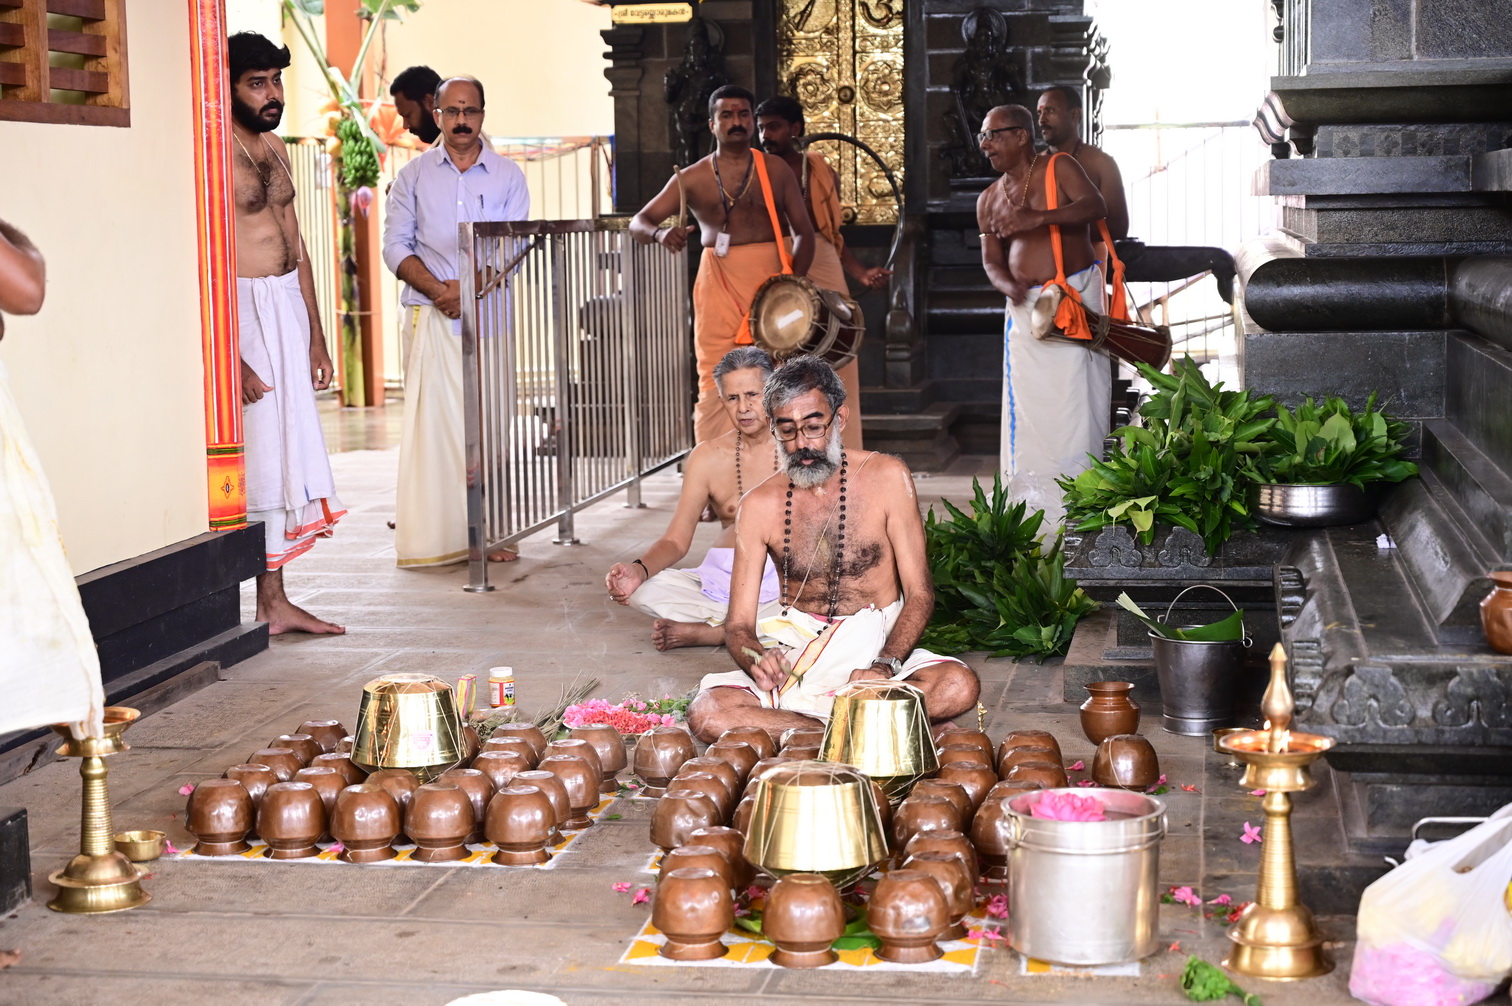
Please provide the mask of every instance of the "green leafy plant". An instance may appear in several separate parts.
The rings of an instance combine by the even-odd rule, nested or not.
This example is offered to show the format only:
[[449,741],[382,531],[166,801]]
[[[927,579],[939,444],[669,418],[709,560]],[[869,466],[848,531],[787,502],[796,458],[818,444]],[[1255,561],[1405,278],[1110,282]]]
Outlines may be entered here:
[[1228,978],[1222,970],[1194,955],[1190,955],[1180,980],[1181,987],[1189,999],[1196,1002],[1215,1001],[1231,994],[1241,997],[1245,1006],[1261,1006],[1261,999],[1256,995],[1245,992]]
[[995,656],[1044,657],[1066,652],[1077,622],[1098,605],[1065,576],[1059,535],[1047,550],[1038,539],[1044,511],[1028,514],[1025,502],[1009,505],[1000,477],[995,475],[991,501],[974,479],[971,515],[945,500],[948,519],[938,519],[932,507],[926,521],[927,550],[936,593],[935,611],[919,645],[945,654],[984,649]]
[[1341,397],[1327,397],[1320,404],[1307,397],[1293,412],[1283,405],[1276,408],[1277,420],[1268,437],[1273,445],[1262,454],[1246,460],[1245,473],[1256,482],[1291,484],[1329,484],[1348,483],[1361,487],[1374,482],[1398,482],[1417,474],[1417,465],[1404,459],[1402,442],[1409,428],[1376,408],[1377,396],[1371,393],[1362,412],[1354,413]]
[[1068,517],[1077,531],[1099,530],[1127,520],[1140,544],[1152,543],[1157,525],[1181,526],[1201,536],[1207,551],[1214,555],[1236,528],[1251,529],[1256,526],[1247,506],[1248,484],[1242,474],[1242,461],[1265,450],[1265,436],[1276,420],[1262,417],[1273,405],[1273,398],[1248,391],[1226,391],[1221,383],[1210,384],[1190,356],[1177,363],[1169,376],[1141,363],[1138,370],[1157,390],[1139,409],[1144,426],[1125,426],[1113,432],[1119,439],[1106,461],[1097,460],[1078,476],[1057,480],[1064,492]]

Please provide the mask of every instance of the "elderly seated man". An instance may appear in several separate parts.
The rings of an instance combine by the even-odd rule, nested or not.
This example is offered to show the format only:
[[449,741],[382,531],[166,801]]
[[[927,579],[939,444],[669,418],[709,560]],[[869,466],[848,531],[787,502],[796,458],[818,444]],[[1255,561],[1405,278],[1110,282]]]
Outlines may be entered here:
[[[694,734],[709,741],[735,725],[757,725],[776,735],[791,727],[828,719],[835,691],[851,681],[905,679],[922,690],[931,722],[947,721],[974,707],[981,686],[974,672],[959,660],[914,648],[934,608],[934,594],[925,553],[925,536],[911,474],[901,459],[874,452],[843,450],[842,437],[848,414],[843,386],[828,363],[809,355],[788,361],[766,381],[764,404],[778,446],[782,472],[746,493],[736,524],[731,599],[724,631],[727,648],[742,670],[706,675],[688,714]],[[774,618],[758,615],[763,567],[770,559],[778,570],[780,611]]]
[[[616,563],[605,577],[609,596],[654,618],[652,640],[657,650],[722,643],[725,614],[729,602],[735,516],[742,494],[777,472],[777,456],[762,404],[763,388],[774,363],[764,350],[744,346],[727,353],[712,370],[722,405],[735,429],[696,446],[687,459],[680,498],[665,535],[629,564]],[[724,527],[700,566],[690,569],[671,568],[688,553],[704,507],[710,505]],[[775,568],[769,561],[762,575],[758,601],[764,614],[776,614],[777,585]]]

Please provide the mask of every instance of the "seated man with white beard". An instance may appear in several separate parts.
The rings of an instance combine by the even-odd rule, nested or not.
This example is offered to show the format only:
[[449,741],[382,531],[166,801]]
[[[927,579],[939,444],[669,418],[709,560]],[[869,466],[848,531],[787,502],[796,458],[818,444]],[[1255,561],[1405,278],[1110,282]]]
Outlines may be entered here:
[[[788,361],[767,380],[764,405],[778,445],[782,471],[745,494],[737,519],[730,605],[724,628],[727,650],[742,670],[706,675],[689,712],[689,725],[699,738],[711,741],[733,725],[757,725],[773,734],[828,718],[835,691],[851,681],[905,679],[923,691],[931,722],[950,720],[974,706],[981,686],[974,672],[959,660],[914,648],[934,609],[934,594],[925,551],[925,534],[910,472],[901,459],[873,452],[843,450],[841,438],[848,415],[843,385],[827,362],[807,355]],[[779,575],[781,612],[757,622],[762,570],[769,556]],[[760,639],[777,641],[765,649]]]

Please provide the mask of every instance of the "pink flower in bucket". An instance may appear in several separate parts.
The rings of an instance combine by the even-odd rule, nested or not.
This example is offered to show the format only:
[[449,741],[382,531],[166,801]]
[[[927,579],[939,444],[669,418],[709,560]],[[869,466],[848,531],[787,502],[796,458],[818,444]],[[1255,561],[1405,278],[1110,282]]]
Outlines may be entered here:
[[1092,822],[1106,820],[1103,804],[1095,798],[1079,796],[1074,794],[1047,791],[1031,807],[1031,816],[1036,818],[1069,821]]

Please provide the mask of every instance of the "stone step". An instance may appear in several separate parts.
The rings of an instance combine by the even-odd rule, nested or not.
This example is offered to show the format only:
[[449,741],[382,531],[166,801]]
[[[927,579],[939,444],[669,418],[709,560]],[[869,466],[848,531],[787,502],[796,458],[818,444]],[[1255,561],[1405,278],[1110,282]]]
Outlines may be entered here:
[[1478,537],[1484,543],[1489,561],[1512,561],[1512,477],[1477,448],[1473,442],[1448,420],[1428,420],[1423,423],[1421,454],[1421,465],[1431,470],[1444,490],[1453,500],[1466,519],[1460,523],[1472,545]]
[[1512,387],[1512,352],[1469,332],[1457,331],[1449,334],[1446,347],[1445,416],[1497,469],[1512,472],[1512,395],[1507,390]]
[[863,434],[867,448],[899,456],[915,471],[943,471],[961,454],[961,446],[951,432],[951,427],[961,413],[961,405],[954,403],[938,402],[919,412],[908,413],[862,414]]
[[1478,602],[1488,589],[1485,573],[1495,565],[1495,556],[1483,538],[1471,529],[1468,519],[1432,469],[1425,467],[1421,477],[1404,483],[1387,492],[1379,512],[1394,547],[1381,556],[1406,577],[1429,624],[1434,627],[1440,644],[1473,644],[1480,641]]

